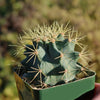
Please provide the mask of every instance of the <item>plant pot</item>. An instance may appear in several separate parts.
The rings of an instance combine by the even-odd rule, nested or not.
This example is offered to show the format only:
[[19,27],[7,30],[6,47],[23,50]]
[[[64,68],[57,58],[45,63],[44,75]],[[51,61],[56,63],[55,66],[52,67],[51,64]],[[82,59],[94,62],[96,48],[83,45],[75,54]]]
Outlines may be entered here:
[[65,84],[52,87],[39,90],[37,89],[32,88],[32,86],[30,85],[22,79],[20,77],[16,72],[15,70],[14,73],[17,87],[20,100],[73,100],[79,97],[85,93],[93,89],[94,89],[95,79],[95,72],[91,71],[88,71],[89,77],[84,78],[76,81]]

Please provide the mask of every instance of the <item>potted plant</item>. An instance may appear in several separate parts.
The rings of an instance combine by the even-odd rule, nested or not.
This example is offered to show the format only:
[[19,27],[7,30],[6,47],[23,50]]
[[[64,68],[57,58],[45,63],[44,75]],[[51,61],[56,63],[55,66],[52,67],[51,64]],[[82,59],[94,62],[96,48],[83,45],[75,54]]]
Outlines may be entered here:
[[[69,100],[73,100],[77,98],[83,94],[93,89],[94,89],[95,77],[95,73],[84,66],[77,61],[80,59],[82,59],[84,63],[88,58],[88,55],[86,50],[80,42],[80,41],[83,37],[80,36],[77,32],[70,28],[68,28],[68,25],[61,25],[56,22],[53,23],[53,24],[49,26],[45,25],[41,26],[38,26],[33,29],[28,29],[23,36],[21,36],[17,46],[19,46],[18,51],[19,52],[23,51],[23,55],[25,55],[25,59],[22,59],[20,69],[19,67],[15,67],[14,71],[17,87],[20,100],[60,100],[64,100],[68,99]],[[77,45],[82,49],[81,52],[77,51],[75,51],[75,46]]]

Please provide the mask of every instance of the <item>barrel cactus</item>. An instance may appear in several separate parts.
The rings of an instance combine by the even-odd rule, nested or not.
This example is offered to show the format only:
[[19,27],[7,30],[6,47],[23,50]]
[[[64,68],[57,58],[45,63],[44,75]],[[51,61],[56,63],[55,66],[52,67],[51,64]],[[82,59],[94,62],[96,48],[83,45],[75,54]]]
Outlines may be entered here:
[[[21,50],[24,50],[23,54],[25,55],[25,60],[24,58],[21,62],[21,67],[23,67],[25,69],[22,75],[21,76],[23,80],[24,80],[34,87],[39,88],[45,88],[50,86],[54,86],[58,84],[71,82],[72,81],[77,80],[77,74],[84,73],[86,77],[88,74],[86,71],[87,69],[81,65],[78,61],[80,58],[84,61],[88,59],[88,55],[87,52],[83,46],[80,42],[81,38],[82,39],[84,38],[80,36],[76,30],[75,32],[73,28],[68,28],[68,24],[66,25],[61,25],[56,22],[55,21],[52,25],[48,26],[49,25],[38,26],[33,29],[31,28],[23,32],[25,33],[24,35],[20,37],[19,44],[20,49],[17,51],[21,52]],[[75,51],[75,46],[77,45],[82,49],[81,52],[77,51]]]

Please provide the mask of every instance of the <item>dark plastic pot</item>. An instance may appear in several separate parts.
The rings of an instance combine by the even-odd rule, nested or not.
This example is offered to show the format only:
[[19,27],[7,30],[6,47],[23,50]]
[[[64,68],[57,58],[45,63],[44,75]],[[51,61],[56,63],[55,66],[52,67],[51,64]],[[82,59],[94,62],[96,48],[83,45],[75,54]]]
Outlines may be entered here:
[[89,77],[81,79],[76,81],[61,85],[57,86],[44,89],[39,90],[35,89],[32,88],[28,83],[23,81],[15,71],[14,73],[16,81],[16,83],[17,87],[20,100],[74,100],[82,95],[87,92],[94,89],[95,79],[95,72],[91,71],[87,72],[89,73]]

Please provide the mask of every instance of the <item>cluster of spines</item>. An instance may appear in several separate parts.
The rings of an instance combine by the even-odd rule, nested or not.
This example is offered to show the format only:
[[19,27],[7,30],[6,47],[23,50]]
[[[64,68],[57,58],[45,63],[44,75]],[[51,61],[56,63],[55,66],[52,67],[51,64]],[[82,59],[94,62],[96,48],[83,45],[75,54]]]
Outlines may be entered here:
[[[33,29],[29,28],[28,30],[27,28],[25,32],[24,30],[24,35],[21,37],[20,35],[19,42],[21,42],[17,45],[15,45],[21,47],[20,50],[21,50],[25,48],[29,48],[25,45],[28,44],[32,44],[33,41],[36,41],[37,43],[41,40],[50,42],[54,43],[54,42],[59,40],[56,40],[57,37],[60,33],[65,39],[67,38],[69,42],[72,42],[80,47],[82,50],[79,55],[80,56],[80,60],[81,58],[84,62],[89,61],[89,57],[88,56],[90,55],[87,49],[87,46],[83,46],[85,45],[81,43],[81,40],[84,39],[85,36],[82,36],[80,32],[79,34],[79,32],[74,30],[74,28],[70,28],[68,27],[69,23],[68,24],[64,26],[62,23],[61,26],[58,22],[54,22],[51,26],[43,25],[45,26],[39,26],[39,25],[37,26]],[[62,53],[61,56],[63,55]],[[35,49],[37,49],[36,47]]]

